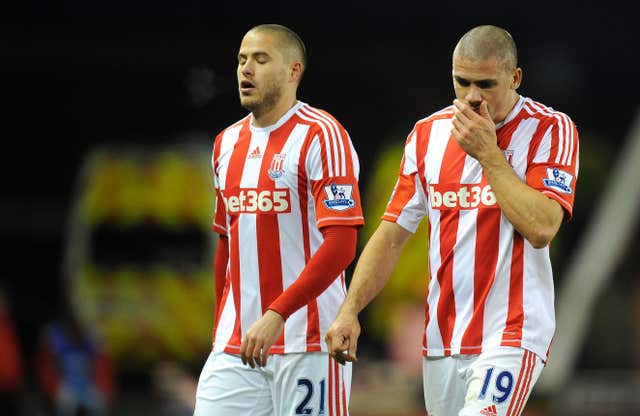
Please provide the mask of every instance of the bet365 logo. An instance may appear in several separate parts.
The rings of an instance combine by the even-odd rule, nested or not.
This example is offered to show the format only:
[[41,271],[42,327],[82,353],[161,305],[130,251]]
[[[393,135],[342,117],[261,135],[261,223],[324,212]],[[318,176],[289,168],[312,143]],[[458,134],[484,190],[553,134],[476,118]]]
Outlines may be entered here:
[[489,208],[498,208],[496,197],[492,190],[490,185],[468,185],[462,184],[448,185],[434,184],[429,187],[429,198],[430,204],[433,209],[442,210],[459,209],[464,210],[475,209],[480,207]]
[[226,209],[229,214],[246,213],[286,213],[291,212],[289,189],[265,190],[260,191],[256,189],[249,189],[241,188],[238,193],[229,195],[223,191],[223,199]]

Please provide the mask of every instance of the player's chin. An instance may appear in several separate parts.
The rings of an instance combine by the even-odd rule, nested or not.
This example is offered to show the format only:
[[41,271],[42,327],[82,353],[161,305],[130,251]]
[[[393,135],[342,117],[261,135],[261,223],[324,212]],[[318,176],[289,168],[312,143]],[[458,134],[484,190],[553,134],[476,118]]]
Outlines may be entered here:
[[242,107],[250,111],[252,111],[259,106],[259,99],[254,96],[250,95],[244,95],[241,92],[240,97],[240,103]]

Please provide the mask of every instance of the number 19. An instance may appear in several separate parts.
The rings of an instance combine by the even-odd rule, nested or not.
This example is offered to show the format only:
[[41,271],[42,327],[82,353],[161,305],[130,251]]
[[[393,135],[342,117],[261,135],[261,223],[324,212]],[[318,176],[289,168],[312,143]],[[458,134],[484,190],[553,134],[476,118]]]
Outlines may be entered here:
[[[497,396],[495,394],[491,396],[494,403],[501,403],[505,401],[509,396],[512,390],[513,384],[513,377],[511,373],[507,371],[502,371],[496,376],[495,381],[495,387],[497,391],[502,394]],[[487,370],[482,389],[479,395],[479,399],[483,399],[485,396],[489,387],[494,369],[493,366]]]

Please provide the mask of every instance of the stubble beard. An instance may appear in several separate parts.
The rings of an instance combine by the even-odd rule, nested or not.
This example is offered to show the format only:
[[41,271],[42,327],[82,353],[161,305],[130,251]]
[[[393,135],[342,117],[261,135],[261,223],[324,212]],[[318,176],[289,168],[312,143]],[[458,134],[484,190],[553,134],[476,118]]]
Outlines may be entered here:
[[251,112],[255,117],[259,117],[273,109],[279,101],[282,96],[282,92],[276,83],[271,83],[265,91],[261,100],[260,98],[242,103],[242,96],[241,99],[241,106]]

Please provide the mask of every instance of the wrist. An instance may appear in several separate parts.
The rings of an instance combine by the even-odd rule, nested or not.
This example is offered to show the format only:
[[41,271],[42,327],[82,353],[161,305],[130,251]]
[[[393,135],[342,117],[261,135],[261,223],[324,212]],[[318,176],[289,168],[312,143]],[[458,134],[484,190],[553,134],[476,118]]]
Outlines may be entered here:
[[269,308],[265,313],[265,315],[270,315],[275,318],[279,318],[284,324],[285,319],[283,315],[279,312],[273,309]]

